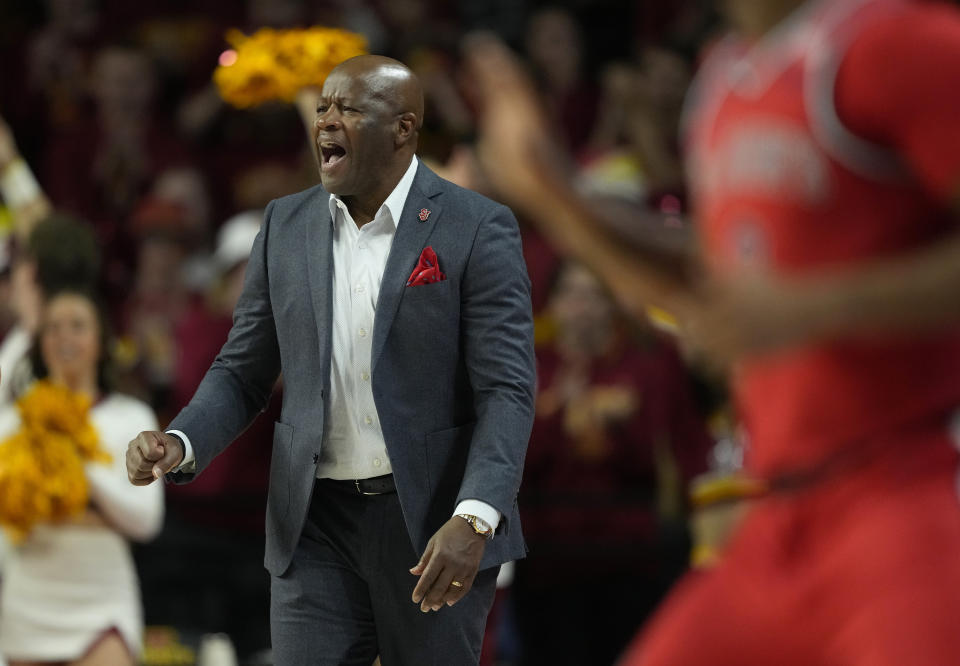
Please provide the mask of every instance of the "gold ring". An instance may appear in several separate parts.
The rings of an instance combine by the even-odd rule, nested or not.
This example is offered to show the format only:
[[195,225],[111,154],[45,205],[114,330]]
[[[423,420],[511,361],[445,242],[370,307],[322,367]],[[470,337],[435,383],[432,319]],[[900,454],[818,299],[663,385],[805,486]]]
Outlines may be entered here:
[[461,588],[463,587],[463,583],[455,580],[451,582],[451,586],[458,587],[456,588]]

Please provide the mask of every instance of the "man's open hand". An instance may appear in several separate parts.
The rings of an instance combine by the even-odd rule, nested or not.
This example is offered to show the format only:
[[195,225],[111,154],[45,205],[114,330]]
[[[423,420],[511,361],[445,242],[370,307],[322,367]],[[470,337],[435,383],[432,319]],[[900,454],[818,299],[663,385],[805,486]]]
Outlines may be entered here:
[[532,78],[525,70],[519,58],[497,38],[488,34],[475,34],[468,40],[465,50],[467,68],[477,90],[481,111],[478,123],[477,155],[486,176],[499,194],[516,206],[535,206],[537,197],[550,195],[543,181],[558,178],[552,172],[565,162],[559,145],[551,132],[551,127]]
[[[412,594],[413,603],[420,603],[422,612],[439,610],[444,604],[452,606],[465,596],[471,588],[485,549],[486,538],[476,533],[464,519],[454,516],[437,531],[428,543],[423,555],[417,565],[410,569],[411,573],[421,577]],[[461,586],[452,585],[454,581],[459,582]]]
[[136,438],[129,443],[126,459],[129,480],[132,484],[140,486],[148,485],[155,480],[161,478],[181,463],[185,454],[182,442],[175,436],[165,433],[154,431],[140,433]]

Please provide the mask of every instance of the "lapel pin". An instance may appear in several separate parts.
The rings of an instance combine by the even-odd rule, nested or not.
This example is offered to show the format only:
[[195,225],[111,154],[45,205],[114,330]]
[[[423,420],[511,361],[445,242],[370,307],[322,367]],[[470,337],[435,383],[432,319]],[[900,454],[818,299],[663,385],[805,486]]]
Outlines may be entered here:
[[419,212],[419,216],[418,216],[420,221],[423,222],[427,220],[429,216],[431,211],[425,208],[422,208]]

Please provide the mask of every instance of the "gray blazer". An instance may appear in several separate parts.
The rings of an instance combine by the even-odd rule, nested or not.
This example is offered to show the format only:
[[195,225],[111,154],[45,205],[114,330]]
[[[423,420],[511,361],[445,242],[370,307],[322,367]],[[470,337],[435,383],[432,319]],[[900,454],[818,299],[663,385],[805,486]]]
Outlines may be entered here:
[[[420,163],[401,217],[383,275],[372,336],[372,390],[413,548],[420,552],[462,499],[479,499],[498,509],[503,517],[495,536],[487,545],[481,569],[525,556],[516,499],[533,416],[535,374],[530,290],[517,223],[509,209],[442,179]],[[284,394],[281,421],[275,424],[267,510],[265,565],[272,575],[282,575],[289,566],[308,511],[327,418],[330,372],[332,315],[332,227],[326,190],[319,186],[270,202],[252,251],[230,336],[192,399],[168,427],[186,432],[195,450],[196,473],[172,473],[174,482],[189,482],[249,425],[265,406],[278,375],[283,372]],[[447,280],[422,286],[405,287],[424,247],[432,246]],[[420,210],[431,211],[421,222]]]

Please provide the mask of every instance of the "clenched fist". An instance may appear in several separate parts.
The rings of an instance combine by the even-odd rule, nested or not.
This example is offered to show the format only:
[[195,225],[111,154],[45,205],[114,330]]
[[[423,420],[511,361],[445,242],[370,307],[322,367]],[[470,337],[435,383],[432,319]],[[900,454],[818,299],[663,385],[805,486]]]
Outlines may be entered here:
[[132,484],[140,486],[148,485],[156,479],[161,478],[181,463],[185,454],[183,443],[176,437],[166,433],[154,431],[142,432],[133,440],[129,443],[126,459],[129,480]]

